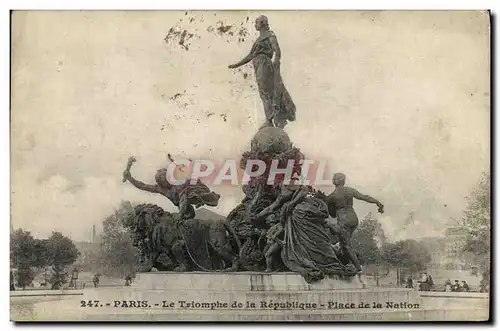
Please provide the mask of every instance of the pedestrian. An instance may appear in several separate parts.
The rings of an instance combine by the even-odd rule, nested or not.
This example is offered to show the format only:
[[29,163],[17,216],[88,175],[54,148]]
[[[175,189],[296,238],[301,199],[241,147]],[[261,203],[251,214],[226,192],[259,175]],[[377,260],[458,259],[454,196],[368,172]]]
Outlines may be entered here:
[[427,272],[423,272],[419,281],[418,282],[420,286],[419,286],[420,291],[428,291],[429,289],[428,280],[428,276]]
[[406,282],[406,288],[413,288],[413,279],[411,275],[409,275]]
[[452,292],[459,292],[461,291],[461,287],[460,284],[458,280],[455,280],[453,285],[452,286]]
[[432,289],[434,284],[433,279],[431,274],[428,274],[427,281],[428,287],[428,291],[432,291],[430,290]]
[[131,286],[132,278],[129,273],[125,278],[125,286]]
[[93,278],[93,283],[95,288],[98,288],[99,284],[99,274],[96,273]]

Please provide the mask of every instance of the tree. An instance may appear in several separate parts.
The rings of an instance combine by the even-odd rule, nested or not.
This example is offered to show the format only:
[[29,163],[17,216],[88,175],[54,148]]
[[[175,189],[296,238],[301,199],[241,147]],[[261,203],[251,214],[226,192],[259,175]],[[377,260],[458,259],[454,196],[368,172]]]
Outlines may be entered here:
[[103,273],[116,276],[123,277],[130,273],[134,273],[138,258],[138,251],[132,244],[132,240],[131,235],[127,229],[123,226],[123,221],[130,216],[134,212],[134,208],[130,202],[125,201],[120,204],[117,210],[103,220],[103,232],[101,242],[100,260],[102,265]]
[[80,253],[77,249],[72,240],[58,232],[53,232],[51,236],[47,239],[45,244],[47,257],[50,265],[52,265],[52,276],[49,282],[52,284],[52,288],[57,289],[67,282],[68,274],[67,267],[75,262]]
[[13,233],[11,237],[10,258],[13,265],[17,270],[16,282],[18,286],[22,287],[23,289],[31,284],[35,276],[33,269],[33,267],[42,263],[37,250],[37,240],[33,238],[30,232],[19,229]]
[[426,247],[417,241],[412,239],[408,239],[406,240],[402,240],[395,243],[386,243],[383,247],[383,259],[392,266],[407,270],[411,273],[424,270],[431,261],[431,256]]
[[[418,240],[420,244],[424,246],[427,250],[432,255],[433,252],[445,252],[446,250],[446,242],[445,237],[425,237]],[[440,268],[441,266],[441,261],[437,260],[438,261],[434,261],[431,257],[431,262],[429,266],[429,267],[436,268]]]
[[383,261],[381,257],[381,252],[380,248],[385,242],[385,235],[382,227],[379,221],[374,218],[370,212],[365,217],[357,229],[353,234],[351,241],[352,247],[356,252],[361,263],[366,266],[365,271],[366,275],[374,276],[378,286],[379,278],[388,274],[389,270],[387,268],[381,275],[381,265]]
[[31,284],[34,278],[41,270],[45,270],[48,266],[52,266],[52,279],[50,282],[59,286],[65,283],[66,274],[66,267],[75,261],[79,253],[72,241],[58,232],[53,232],[49,239],[37,239],[32,236],[30,232],[19,229],[11,235],[11,249],[10,256],[11,262],[17,270],[17,285],[23,288]]
[[351,241],[354,250],[358,253],[361,264],[377,264],[380,262],[381,254],[379,246],[381,246],[385,241],[385,235],[381,225],[378,220],[374,219],[371,213],[368,213],[360,224],[358,228],[353,234]]
[[477,266],[483,277],[483,280],[489,284],[490,264],[491,240],[491,177],[489,173],[485,173],[475,189],[473,191],[470,197],[467,198],[467,205],[462,218],[459,221],[459,226],[467,235],[465,244],[461,251],[462,256],[467,255],[472,257],[472,262]]
[[34,256],[37,256],[32,266],[35,268],[34,272],[35,278],[39,273],[40,271],[44,271],[44,283],[48,283],[47,274],[47,267],[50,265],[51,261],[49,254],[48,247],[48,240],[44,239],[35,239],[34,251]]

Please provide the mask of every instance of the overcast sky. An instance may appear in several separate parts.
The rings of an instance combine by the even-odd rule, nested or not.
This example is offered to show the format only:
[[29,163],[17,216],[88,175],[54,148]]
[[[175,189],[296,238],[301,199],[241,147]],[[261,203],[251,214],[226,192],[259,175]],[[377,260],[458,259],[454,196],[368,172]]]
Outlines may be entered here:
[[[256,91],[252,65],[248,65],[237,71],[226,68],[247,54],[257,35],[253,28],[253,21],[259,12],[138,12],[15,12],[12,26],[12,220],[14,227],[30,230],[37,236],[46,237],[55,229],[77,240],[88,240],[91,227],[113,211],[122,200],[156,203],[171,211],[173,207],[166,199],[141,192],[120,181],[128,156],[135,155],[138,161],[132,172],[139,179],[152,183],[156,169],[168,164],[167,154],[216,160],[238,159],[264,119],[261,101]],[[295,144],[310,159],[327,160],[332,171],[344,171],[349,185],[382,201],[386,206],[386,213],[378,218],[391,239],[440,235],[451,217],[459,217],[464,207],[464,199],[490,162],[489,18],[485,12],[265,12],[282,48],[282,77],[297,107],[297,121],[285,128]],[[239,187],[215,188],[222,196],[221,205],[212,209],[226,215],[243,197]],[[355,203],[360,219],[368,212],[376,212],[376,206]],[[174,35],[164,40],[171,26],[176,31],[187,30],[184,46],[179,45],[180,35]],[[218,20],[233,27],[223,33],[217,30]],[[410,213],[414,213],[412,225],[405,221]]]

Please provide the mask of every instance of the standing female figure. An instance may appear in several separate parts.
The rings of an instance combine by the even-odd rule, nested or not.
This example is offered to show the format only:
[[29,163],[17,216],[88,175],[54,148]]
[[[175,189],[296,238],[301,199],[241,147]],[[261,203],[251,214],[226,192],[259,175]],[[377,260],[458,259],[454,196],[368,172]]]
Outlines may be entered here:
[[280,73],[280,67],[281,51],[276,36],[269,28],[268,20],[266,16],[259,16],[255,22],[255,28],[260,34],[258,38],[255,42],[249,54],[239,62],[229,66],[230,70],[246,64],[251,61],[253,65],[260,96],[262,100],[267,122],[263,126],[276,126],[282,128],[287,124],[287,121],[295,121],[295,106],[290,96],[283,83]]

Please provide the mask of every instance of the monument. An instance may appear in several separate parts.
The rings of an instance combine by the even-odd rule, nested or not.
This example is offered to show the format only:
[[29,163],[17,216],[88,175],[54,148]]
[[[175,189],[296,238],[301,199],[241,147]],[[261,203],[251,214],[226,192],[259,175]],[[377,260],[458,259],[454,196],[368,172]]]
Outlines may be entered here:
[[[252,318],[268,308],[263,302],[286,302],[291,305],[308,302],[314,296],[315,306],[300,309],[329,308],[344,295],[355,295],[356,299],[348,303],[357,306],[374,299],[368,294],[362,281],[359,263],[349,244],[350,235],[358,223],[352,224],[352,217],[344,217],[346,208],[352,208],[351,188],[340,189],[328,196],[310,186],[301,184],[302,162],[306,157],[293,143],[283,128],[283,121],[275,120],[281,111],[289,114],[288,119],[295,119],[295,107],[279,76],[280,52],[276,37],[269,29],[267,18],[262,16],[257,18],[255,25],[261,35],[247,57],[231,68],[253,61],[260,93],[267,120],[250,140],[249,149],[241,155],[240,167],[250,179],[241,186],[245,197],[228,215],[226,219],[207,221],[195,219],[194,208],[206,204],[216,207],[220,197],[197,178],[194,183],[188,178],[174,185],[167,169],[159,169],[155,177],[156,185],[142,183],[131,175],[131,168],[136,159],[130,157],[123,175],[123,180],[142,190],[163,195],[179,208],[179,213],[168,213],[157,205],[145,204],[137,206],[124,225],[133,234],[134,244],[140,251],[142,265],[133,286],[133,301],[159,302],[166,293],[171,300],[187,304],[178,308],[204,309],[210,307],[209,302],[219,302],[225,309],[224,303],[234,302],[234,309],[243,309],[239,306],[242,302],[250,308]],[[401,299],[417,304],[417,298],[403,291]],[[382,203],[357,193],[354,197],[377,203],[382,213]],[[330,216],[339,218],[340,226],[334,227],[326,221]],[[392,301],[400,295],[398,291],[389,292]],[[292,163],[288,173],[272,171],[285,168]],[[269,319],[279,319],[279,313],[268,314]],[[207,320],[220,319],[203,313]],[[264,167],[264,171],[256,172],[259,165]],[[283,93],[287,96],[285,101],[279,98]],[[346,236],[345,229],[350,226],[350,231]]]
[[[291,92],[299,90],[324,73],[325,77],[310,85],[325,86],[329,94],[333,86],[329,81],[339,82],[337,78],[349,76],[346,72],[338,73],[340,66],[322,72],[328,57],[314,57],[322,51],[332,55],[332,49],[326,47],[323,42],[317,43],[322,37],[314,36],[317,40],[308,40],[298,46],[289,39],[279,39],[290,45],[294,55],[316,43],[321,46],[307,54],[307,60],[298,61],[297,57],[288,63],[286,57],[283,57],[277,34],[272,31],[267,16],[257,16],[254,26],[259,35],[246,56],[226,68],[229,60],[220,60],[218,54],[230,54],[227,48],[234,46],[221,40],[222,36],[243,41],[247,34],[245,27],[252,24],[248,17],[237,28],[238,23],[218,21],[216,28],[201,25],[205,20],[213,25],[217,12],[210,19],[206,13],[188,17],[188,12],[181,12],[179,22],[186,26],[191,24],[191,32],[179,25],[170,29],[164,43],[174,43],[185,52],[204,44],[218,61],[216,65],[205,66],[209,57],[180,56],[171,52],[150,65],[131,56],[147,56],[149,60],[160,48],[150,45],[123,47],[119,43],[111,43],[119,61],[97,61],[105,56],[98,56],[98,49],[106,44],[99,39],[99,45],[84,46],[93,51],[81,58],[46,59],[47,54],[60,54],[43,49],[44,42],[36,44],[40,52],[30,49],[30,54],[42,54],[41,63],[57,63],[57,73],[75,73],[67,69],[73,63],[90,63],[85,69],[93,74],[77,81],[89,81],[96,85],[86,89],[74,87],[69,93],[57,93],[57,105],[71,112],[74,101],[63,103],[65,95],[77,96],[73,91],[90,91],[102,105],[109,106],[107,97],[110,90],[114,101],[119,91],[128,93],[139,88],[142,91],[137,95],[130,93],[130,100],[123,99],[124,112],[128,118],[116,137],[110,140],[116,143],[133,129],[138,134],[134,139],[144,139],[143,144],[124,144],[114,158],[120,160],[117,167],[109,167],[114,178],[104,183],[99,182],[102,177],[76,178],[77,176],[52,175],[53,168],[43,170],[46,172],[27,172],[33,176],[25,176],[40,182],[46,189],[43,194],[31,194],[38,199],[45,194],[51,196],[52,189],[69,198],[63,202],[80,201],[75,196],[85,185],[78,184],[89,180],[100,185],[117,185],[114,192],[131,189],[134,194],[139,190],[155,196],[144,199],[140,204],[128,204],[132,211],[114,215],[105,220],[104,224],[113,225],[109,238],[120,232],[118,245],[101,244],[101,254],[105,246],[107,256],[125,247],[132,257],[122,264],[109,262],[110,269],[119,269],[126,264],[119,282],[108,286],[97,272],[91,279],[87,270],[100,267],[83,265],[71,273],[69,289],[62,282],[57,290],[34,289],[25,293],[16,290],[11,270],[11,300],[20,313],[15,318],[17,320],[43,320],[43,321],[428,321],[462,319],[469,302],[475,302],[480,309],[470,312],[466,318],[484,319],[487,312],[487,296],[472,294],[423,293],[412,288],[395,288],[391,282],[388,288],[370,285],[366,280],[369,268],[363,267],[360,252],[355,251],[350,239],[356,234],[359,222],[353,201],[357,200],[376,205],[379,213],[385,213],[384,203],[347,185],[347,175],[337,172],[330,179],[336,190],[325,195],[315,181],[308,181],[308,157],[317,152],[312,144],[300,144],[300,134],[314,143],[325,138],[312,121],[328,121],[324,113],[306,114],[318,102],[323,113],[332,104],[319,99],[325,94],[310,95],[310,100],[295,94],[293,101],[282,77],[282,59],[295,69],[290,76],[296,76]],[[226,135],[215,143],[208,139],[196,149],[201,139],[209,138],[213,131],[230,128],[244,133],[232,137],[244,136],[246,146],[239,145],[237,154],[232,143],[221,158],[230,158],[241,177],[236,190],[243,193],[241,200],[233,202],[209,178],[188,175],[178,179],[178,166],[169,153],[168,158],[171,163],[150,169],[150,179],[134,165],[152,164],[162,158],[151,160],[158,154],[167,154],[162,145],[181,144],[176,131],[197,122],[181,133],[189,135],[183,147],[176,146],[177,153],[191,147],[189,154],[195,150],[199,157],[188,156],[202,162],[201,157],[223,145]],[[373,81],[384,81],[386,73],[394,74],[394,68],[404,68],[402,59],[400,62],[389,60],[390,69],[380,69],[384,63],[379,58],[387,58],[378,54],[363,55],[367,49],[356,49],[361,33],[358,31],[341,47],[348,50],[349,57],[335,59],[351,63],[356,68],[351,56],[364,64],[360,70],[351,76],[357,79],[348,82],[336,96],[333,104],[335,112],[344,106],[354,113],[356,108],[366,108],[366,100],[356,103],[366,93],[356,85],[361,82],[365,88]],[[356,137],[356,142],[344,150],[335,145],[344,143],[342,134],[334,137],[318,153],[333,151],[341,156],[353,146],[370,144],[372,137],[357,140],[366,123],[353,128],[345,136]],[[241,103],[245,110],[263,108],[265,123],[254,122],[250,133],[247,129],[252,116],[246,114],[234,119],[224,113],[214,116],[213,108],[225,112],[240,105],[236,100],[251,99],[252,102]],[[116,73],[121,67],[137,60],[137,68],[127,67],[126,75],[139,71],[144,79],[121,84],[123,76],[115,80],[100,77],[99,65],[115,64],[107,73]],[[144,39],[143,30],[150,32],[162,23],[145,21],[130,25],[130,34],[135,43]],[[223,203],[227,216],[208,220],[196,210],[204,206],[218,207]],[[179,84],[171,81],[165,83],[165,77],[189,67],[193,76],[186,75],[188,83],[177,90]],[[364,13],[351,22],[354,25],[372,24],[382,31],[384,20]],[[141,106],[152,106],[153,112],[143,116],[147,119],[143,127],[133,109],[144,95]],[[359,123],[356,121],[370,113],[367,109],[343,122],[346,112],[335,113],[335,124]],[[35,140],[32,136],[18,143],[24,153],[36,150],[36,145],[52,139]],[[402,52],[393,52],[402,58],[411,58],[410,65],[421,69],[432,65],[418,63],[429,54],[407,56]],[[92,122],[108,134],[117,127],[116,123],[101,123],[101,117],[91,113]],[[377,269],[383,245],[372,236],[364,256],[377,245],[377,254],[373,259]],[[412,82],[412,71],[405,71],[403,82],[411,82],[411,86],[423,86],[425,74]],[[445,120],[439,120],[433,134],[443,135],[450,144],[452,134],[442,133]],[[164,102],[175,102],[174,115],[164,115]],[[359,159],[352,158],[347,169],[338,169],[354,173],[349,167],[364,166]],[[421,141],[401,146],[417,146],[422,158],[426,152]],[[76,145],[86,150],[85,139],[97,145],[99,144],[85,135]],[[135,277],[130,273],[137,252],[139,261]],[[23,65],[16,75],[24,78],[25,56],[17,60]],[[138,155],[122,160],[124,151],[135,150]],[[201,30],[219,38],[205,39],[199,35]],[[327,33],[327,43],[343,39]],[[175,210],[160,206],[162,200],[172,204]],[[241,85],[231,80],[230,75],[240,75]],[[377,144],[386,144],[389,138],[380,135]],[[263,107],[252,104],[257,93]],[[121,29],[114,29],[111,35],[117,40]],[[386,266],[389,274],[389,267],[398,267],[398,259]],[[116,170],[126,163],[121,179]],[[86,277],[93,280],[87,288],[82,280]],[[345,33],[352,28],[334,29],[336,33]],[[380,48],[367,47],[368,53],[376,53]],[[64,89],[63,84],[51,86],[51,90]],[[86,118],[87,115],[78,108],[78,118]],[[369,72],[363,80],[358,78],[360,72]],[[107,264],[100,254],[98,259],[101,266]],[[107,26],[122,19],[104,21]],[[153,127],[163,132],[160,140]],[[27,18],[18,24],[29,27]],[[252,74],[243,67],[252,64]],[[346,92],[345,100],[338,100],[338,96]],[[20,116],[24,124],[31,116]],[[388,203],[387,208],[392,213],[394,204]],[[381,116],[393,117],[396,112],[383,114]],[[85,109],[88,113],[93,108],[85,103]],[[209,122],[215,119],[223,119],[224,123]],[[196,87],[211,86],[202,92]],[[202,134],[192,134],[204,126]],[[44,218],[54,215],[44,210]],[[60,38],[56,40],[77,40],[77,38]],[[251,88],[255,95],[245,95]],[[104,144],[107,139],[103,133],[101,143]],[[24,157],[16,163],[25,165]],[[28,83],[37,76],[28,76]],[[231,91],[224,95],[226,85]],[[14,44],[24,44],[23,38]],[[99,157],[109,151],[99,151]],[[113,82],[113,89],[105,85]],[[36,29],[25,29],[33,34]],[[372,90],[367,95],[375,94],[377,90]],[[59,146],[61,135],[56,135]],[[443,52],[436,53],[441,60]],[[169,123],[172,118],[180,122]],[[435,28],[432,33],[442,33]],[[30,89],[41,84],[31,84]],[[67,126],[73,131],[77,126]],[[446,65],[446,61],[440,61],[440,65]],[[212,99],[211,93],[220,99]],[[88,25],[87,15],[83,22]],[[16,189],[18,195],[24,190]],[[36,246],[42,250],[46,245]],[[230,100],[227,104],[218,101]],[[37,61],[28,62],[36,66]],[[396,79],[389,79],[393,85]],[[221,155],[211,155],[215,159]]]

